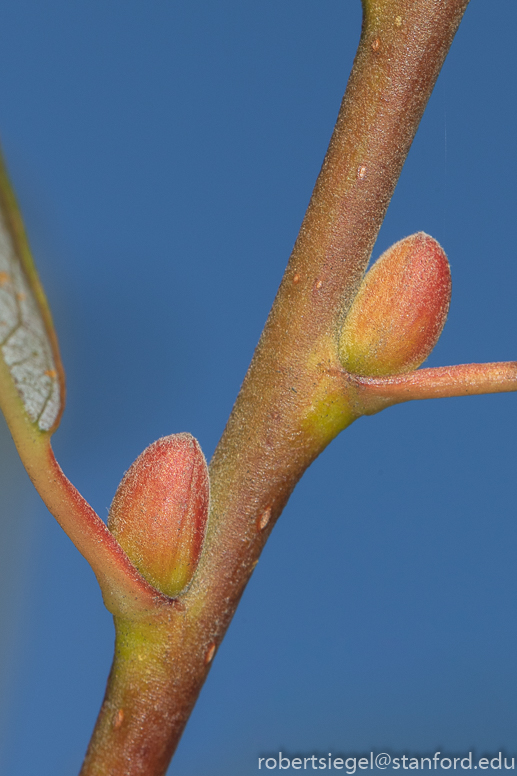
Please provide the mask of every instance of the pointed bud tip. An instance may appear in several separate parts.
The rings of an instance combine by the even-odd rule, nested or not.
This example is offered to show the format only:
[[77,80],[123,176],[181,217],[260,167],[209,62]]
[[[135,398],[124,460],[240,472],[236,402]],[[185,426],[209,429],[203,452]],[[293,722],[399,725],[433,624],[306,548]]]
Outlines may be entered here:
[[183,433],[161,438],[145,449],[128,470],[119,486],[110,509],[108,527],[143,576],[160,591],[172,597],[178,595],[190,582],[197,566],[203,543],[209,506],[209,482],[206,462],[197,440],[189,434]]
[[339,354],[342,365],[350,373],[365,376],[383,376],[411,371],[421,365],[433,349],[441,333],[448,313],[451,291],[450,267],[445,253],[436,240],[421,231],[398,242],[387,250],[366,274],[343,325],[339,342]]

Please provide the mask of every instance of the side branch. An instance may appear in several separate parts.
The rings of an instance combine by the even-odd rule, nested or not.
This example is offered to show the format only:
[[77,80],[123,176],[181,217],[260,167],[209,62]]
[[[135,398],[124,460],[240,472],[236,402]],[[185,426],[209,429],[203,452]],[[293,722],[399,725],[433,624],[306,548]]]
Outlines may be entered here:
[[404,374],[382,378],[364,378],[349,376],[344,378],[346,391],[352,384],[356,399],[358,412],[369,415],[377,413],[386,407],[412,400],[466,396],[517,391],[517,362],[494,362],[496,363],[472,364],[423,369]]
[[24,464],[37,490],[47,507],[84,557],[90,564],[98,580],[106,607],[114,614],[120,616],[131,616],[136,619],[154,617],[158,610],[170,607],[174,602],[158,591],[143,578],[131,562],[103,521],[67,478],[56,461],[49,440],[42,438],[41,444],[35,444],[30,450],[30,460],[24,460]]

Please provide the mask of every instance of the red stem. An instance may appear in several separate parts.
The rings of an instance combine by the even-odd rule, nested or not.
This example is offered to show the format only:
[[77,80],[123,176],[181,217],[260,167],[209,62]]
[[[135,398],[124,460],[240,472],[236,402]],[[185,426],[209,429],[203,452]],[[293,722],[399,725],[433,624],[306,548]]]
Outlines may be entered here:
[[147,616],[158,609],[171,605],[171,600],[153,588],[139,573],[101,519],[64,474],[56,460],[49,439],[46,444],[32,447],[30,461],[24,462],[30,477],[47,507],[84,557],[90,564],[99,582],[106,606],[114,614],[121,616],[130,614],[137,618],[141,615]]
[[469,364],[423,369],[404,374],[380,378],[364,378],[346,375],[347,390],[352,382],[355,386],[360,414],[373,414],[388,406],[413,400],[464,396],[517,391],[517,362],[495,362],[482,364]]

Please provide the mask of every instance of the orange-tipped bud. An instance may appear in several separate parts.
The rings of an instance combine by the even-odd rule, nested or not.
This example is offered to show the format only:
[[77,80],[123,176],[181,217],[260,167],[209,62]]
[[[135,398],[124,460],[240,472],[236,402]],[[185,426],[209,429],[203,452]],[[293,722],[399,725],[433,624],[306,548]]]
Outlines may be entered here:
[[119,486],[110,509],[108,527],[142,575],[160,591],[171,597],[178,595],[190,582],[196,569],[203,544],[209,504],[209,482],[206,462],[197,440],[189,434],[183,433],[159,439],[144,450],[128,470]]
[[448,313],[451,291],[450,268],[444,251],[433,238],[421,232],[404,239],[389,248],[366,274],[343,325],[339,342],[339,354],[342,365],[348,372],[363,376],[382,376],[407,372],[417,368],[429,356],[441,333]]

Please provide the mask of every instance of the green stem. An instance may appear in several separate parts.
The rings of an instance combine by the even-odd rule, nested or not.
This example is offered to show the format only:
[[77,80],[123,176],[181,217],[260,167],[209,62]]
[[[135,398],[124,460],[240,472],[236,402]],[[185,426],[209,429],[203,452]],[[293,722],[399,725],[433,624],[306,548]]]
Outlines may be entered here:
[[165,618],[155,623],[138,623],[125,619],[115,618],[116,633],[115,656],[97,726],[81,772],[81,776],[125,776],[129,774],[141,776],[165,774],[173,750],[175,711],[170,699],[174,697],[173,686],[175,679],[171,665],[178,635],[181,631],[181,620],[177,629],[171,628],[169,619]]

